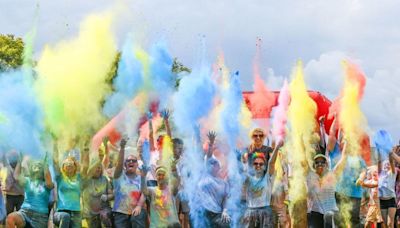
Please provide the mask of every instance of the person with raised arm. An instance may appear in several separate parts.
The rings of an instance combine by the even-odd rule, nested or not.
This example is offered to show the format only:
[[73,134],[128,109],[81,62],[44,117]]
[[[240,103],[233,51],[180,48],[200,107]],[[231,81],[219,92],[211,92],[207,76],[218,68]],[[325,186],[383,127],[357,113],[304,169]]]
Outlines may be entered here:
[[[88,228],[112,227],[111,216],[111,210],[109,201],[113,200],[113,192],[112,187],[109,180],[103,174],[103,170],[102,161],[99,155],[99,158],[95,159],[95,163],[90,167],[89,166],[89,159],[86,158],[82,161],[84,162],[84,166],[89,167],[86,175],[83,179],[82,184],[83,192],[82,192],[83,218],[88,222]],[[108,150],[107,145],[108,141],[106,137],[103,141],[103,144],[106,151]]]
[[216,136],[215,132],[208,132],[208,141],[209,139],[208,150],[205,159],[206,170],[203,176],[201,177],[197,187],[197,192],[200,205],[204,212],[205,227],[230,227],[231,219],[228,213],[226,205],[229,194],[229,186],[226,180],[222,179],[220,176],[221,169],[221,165],[219,161],[213,156],[213,148]]
[[6,174],[4,181],[3,189],[2,189],[4,196],[6,211],[7,215],[15,211],[19,210],[24,200],[24,194],[23,187],[19,185],[18,181],[14,178],[14,174],[15,170],[18,160],[18,155],[17,151],[13,150],[4,155],[3,153],[2,161],[4,168],[5,166]]
[[147,187],[146,183],[146,179],[148,168],[144,166],[142,170],[141,183],[141,188],[143,193],[149,198],[150,206],[150,228],[180,228],[181,226],[179,222],[178,215],[176,211],[175,201],[175,197],[177,193],[177,185],[171,186],[169,184],[167,168],[163,166],[158,166],[156,169],[157,187]]
[[[55,178],[57,186],[57,206],[53,218],[53,223],[60,228],[78,228],[82,227],[82,219],[80,201],[81,193],[82,175],[85,175],[87,171],[87,167],[84,166],[80,167],[79,163],[76,159],[73,153],[78,151],[77,147],[78,139],[73,139],[70,143],[70,152],[66,158],[60,164],[59,159],[59,151],[57,141],[55,139],[53,154],[53,165],[55,173]],[[81,158],[85,159],[89,152],[88,144],[88,140],[85,140],[83,153],[81,154]]]
[[378,162],[379,184],[378,188],[379,192],[379,203],[383,220],[384,226],[391,228],[395,225],[394,221],[396,213],[396,194],[395,190],[396,178],[397,173],[395,167],[394,161],[400,163],[400,156],[397,155],[399,148],[395,146],[389,154],[389,159],[382,162],[381,159],[380,153],[378,153]]
[[[265,153],[254,151],[251,155],[252,167],[252,171],[249,170],[247,174],[244,182],[246,198],[247,208],[243,219],[244,227],[274,227],[272,211],[270,206],[272,191],[272,185],[275,174],[275,163],[279,149],[283,146],[283,142],[279,141],[273,151],[271,156],[268,160]],[[254,174],[249,172],[254,171]]]
[[339,161],[331,171],[329,168],[328,163],[328,159],[325,155],[320,153],[315,155],[314,158],[313,167],[308,169],[307,181],[308,199],[308,227],[313,228],[323,227],[326,228],[334,227],[333,218],[334,220],[334,214],[338,212],[335,196],[335,188],[337,180],[341,175],[346,164],[347,159],[346,152],[346,143],[345,143],[341,157]]
[[[154,139],[153,126],[152,119],[153,121],[153,115],[150,111],[147,113],[147,117],[149,125],[149,134],[150,156],[150,160],[148,166],[149,169],[147,175],[148,175],[146,179],[147,180],[146,184],[150,187],[154,187],[157,186],[156,175],[155,171],[158,166],[161,159],[161,151],[159,151],[163,148],[159,148],[156,144]],[[159,141],[163,139],[159,138],[158,137],[157,143],[161,143]]]
[[20,155],[20,158],[15,168],[14,177],[24,189],[25,193],[25,199],[19,211],[9,214],[7,218],[7,227],[13,228],[15,227],[19,228],[26,227],[44,228],[48,227],[49,214],[48,204],[51,191],[54,187],[47,163],[47,153],[43,161],[34,161],[28,165],[29,172],[25,173],[23,168],[21,167],[22,155]]
[[120,142],[120,151],[119,151],[117,163],[114,174],[114,205],[113,209],[114,223],[114,227],[145,227],[147,218],[147,214],[143,207],[145,201],[145,197],[141,191],[141,180],[140,175],[137,174],[138,162],[137,157],[133,155],[128,155],[125,159],[125,147],[128,139],[123,138]]
[[369,200],[367,213],[365,219],[365,228],[370,227],[377,227],[377,224],[382,222],[383,221],[379,205],[379,196],[378,191],[379,177],[378,170],[376,166],[372,166],[368,168],[367,174],[365,179],[360,182],[361,186],[369,189]]
[[253,167],[252,162],[253,164],[253,153],[257,152],[262,153],[268,162],[271,153],[272,153],[273,149],[270,147],[266,145],[264,145],[264,141],[267,136],[264,130],[260,128],[255,128],[251,133],[252,142],[251,145],[246,148],[242,158],[243,163],[247,164],[249,168],[250,167]]

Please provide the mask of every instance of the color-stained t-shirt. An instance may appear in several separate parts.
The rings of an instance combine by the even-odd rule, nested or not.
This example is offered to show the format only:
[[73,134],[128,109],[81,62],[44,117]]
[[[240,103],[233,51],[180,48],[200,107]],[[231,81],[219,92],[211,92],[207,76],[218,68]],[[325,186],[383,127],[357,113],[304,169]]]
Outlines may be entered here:
[[50,196],[51,189],[47,188],[44,181],[32,181],[28,178],[25,178],[24,191],[25,189],[25,196],[24,201],[21,207],[21,208],[35,211],[40,213],[47,214],[48,212],[48,204]]
[[[364,160],[361,156],[352,156],[348,155],[347,158],[346,165],[340,177],[338,177],[336,188],[336,192],[343,194],[347,196],[358,198],[362,198],[363,189],[360,185],[356,185],[356,182],[362,172],[366,170],[366,164]],[[334,149],[329,153],[331,170],[336,166],[336,165],[340,159],[341,155],[340,148],[338,143],[336,143]]]
[[88,217],[99,214],[102,209],[110,208],[109,202],[103,202],[100,197],[104,194],[108,194],[107,192],[112,189],[111,185],[109,181],[104,175],[99,178],[93,178],[83,179],[83,191],[82,195],[83,211],[83,216]]
[[171,191],[168,187],[162,190],[157,187],[150,187],[148,188],[150,200],[150,228],[164,228],[174,224],[179,224],[179,221],[176,209],[174,196],[172,195]]
[[396,172],[386,171],[382,170],[380,174],[379,175],[379,197],[386,198],[396,198],[395,186],[396,184]]
[[4,188],[3,190],[6,195],[13,195],[15,196],[22,195],[20,196],[24,195],[24,190],[23,186],[20,186],[17,180],[14,179],[14,170],[10,167],[6,167],[6,176],[4,182]]
[[244,183],[246,190],[246,197],[247,207],[250,208],[256,208],[270,206],[272,191],[273,176],[270,176],[267,172],[264,176],[260,177],[252,176],[253,175],[248,175]]
[[356,185],[356,181],[357,181],[361,173],[366,170],[366,164],[364,160],[359,156],[350,156],[350,154],[347,158],[346,165],[341,176],[338,178],[338,182],[336,188],[336,192],[338,192],[347,196],[358,198],[362,198],[363,190],[363,189],[360,185]]
[[311,171],[307,176],[308,198],[308,212],[312,211],[317,212],[321,214],[324,214],[331,211],[339,211],[336,204],[335,193],[335,189],[336,179],[333,172],[329,171],[325,175],[321,177],[315,172]]
[[209,174],[205,174],[200,180],[198,186],[198,196],[201,201],[203,208],[209,211],[216,213],[221,213],[223,209],[223,203],[224,199],[228,196],[229,192],[229,188],[227,182],[220,178],[213,176]]
[[114,206],[112,211],[121,213],[131,215],[134,208],[138,203],[141,196],[141,178],[138,174],[133,177],[127,176],[125,172],[122,172],[119,178],[113,180],[114,192]]
[[57,203],[57,210],[62,210],[79,211],[81,210],[80,206],[81,188],[81,178],[80,174],[78,174],[74,177],[73,178],[69,178],[61,174],[56,177],[57,189],[58,200]]

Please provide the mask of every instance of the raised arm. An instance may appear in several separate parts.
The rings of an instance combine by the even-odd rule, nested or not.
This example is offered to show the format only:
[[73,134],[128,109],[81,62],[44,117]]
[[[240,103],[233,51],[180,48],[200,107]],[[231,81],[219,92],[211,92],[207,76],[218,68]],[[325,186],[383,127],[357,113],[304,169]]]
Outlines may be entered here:
[[209,141],[208,146],[207,154],[205,155],[207,155],[207,159],[211,158],[213,154],[213,149],[215,141],[216,135],[217,135],[216,132],[212,131],[209,131],[209,133],[207,135]]
[[321,116],[319,119],[320,133],[320,144],[319,146],[324,149],[324,154],[326,151],[326,146],[325,137],[326,133],[325,128],[325,116]]
[[328,142],[326,150],[328,152],[333,151],[334,148],[337,141],[336,135],[337,129],[337,125],[336,121],[337,121],[336,115],[334,115],[334,119],[331,125],[328,138]]
[[165,109],[161,111],[160,114],[162,116],[166,130],[168,136],[172,139],[172,135],[169,122],[170,112],[168,109]]
[[125,138],[122,138],[120,142],[120,150],[118,156],[117,164],[114,173],[114,178],[116,179],[120,177],[122,173],[123,169],[124,158],[125,148],[127,141]]
[[19,154],[17,164],[14,171],[13,176],[16,181],[17,181],[20,186],[24,186],[25,182],[25,177],[22,172],[22,166],[21,168],[22,158],[23,160],[22,154]]
[[275,147],[272,153],[272,155],[269,160],[268,163],[268,173],[269,175],[273,175],[275,171],[275,165],[277,157],[278,152],[279,150],[283,145],[283,141],[279,141]]
[[59,156],[58,142],[57,139],[55,139],[53,145],[53,163],[54,171],[55,171],[57,175],[61,173],[60,169]]
[[82,165],[81,170],[81,174],[84,178],[85,177],[88,175],[89,163],[89,146],[88,148],[89,142],[87,138],[84,143],[84,147],[83,150],[81,150]]
[[346,165],[347,161],[347,141],[345,141],[344,144],[340,159],[336,165],[333,169],[333,172],[336,177],[340,176],[342,173]]
[[153,116],[152,112],[149,111],[147,114],[147,116],[149,124],[149,136],[150,150],[153,151],[157,148],[156,147],[154,139],[153,129],[152,120]]
[[109,153],[108,142],[109,141],[108,137],[104,137],[103,140],[103,144],[105,149],[104,150],[104,156],[102,160],[102,164],[104,168],[108,168],[110,161]]
[[43,162],[44,167],[44,171],[45,185],[48,189],[53,189],[54,187],[54,185],[52,179],[51,174],[49,170],[48,160],[48,156],[47,151]]
[[400,148],[399,146],[395,146],[392,150],[389,155],[398,163],[400,163],[400,156],[396,154],[400,152]]
[[367,181],[363,180],[362,182],[361,180],[361,186],[367,188],[373,188],[378,187],[378,182],[376,181]]
[[141,172],[141,190],[142,194],[145,194],[143,195],[148,196],[149,194],[148,188],[147,187],[146,178],[148,171],[149,168],[145,166],[143,166]]

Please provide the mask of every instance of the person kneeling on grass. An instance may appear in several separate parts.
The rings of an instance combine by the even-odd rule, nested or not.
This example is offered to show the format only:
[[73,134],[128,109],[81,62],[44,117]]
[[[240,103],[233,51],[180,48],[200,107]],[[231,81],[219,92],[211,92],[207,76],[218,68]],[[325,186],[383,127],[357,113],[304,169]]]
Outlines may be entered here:
[[9,214],[7,218],[7,227],[25,227],[46,228],[48,225],[48,203],[51,190],[54,186],[51,177],[48,167],[46,157],[44,161],[36,161],[29,165],[29,173],[26,177],[21,170],[21,157],[18,162],[14,173],[14,177],[20,185],[24,187],[25,193],[25,199],[19,211]]

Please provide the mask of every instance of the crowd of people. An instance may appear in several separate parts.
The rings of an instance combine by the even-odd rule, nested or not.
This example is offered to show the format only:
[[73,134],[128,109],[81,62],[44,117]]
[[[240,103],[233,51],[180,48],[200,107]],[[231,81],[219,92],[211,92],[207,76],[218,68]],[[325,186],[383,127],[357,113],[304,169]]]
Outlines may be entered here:
[[[215,153],[217,133],[210,131],[203,143],[207,144],[204,150],[204,161],[200,161],[204,167],[197,186],[193,186],[197,201],[189,201],[185,194],[185,181],[191,175],[182,159],[186,151],[184,141],[177,137],[172,137],[168,112],[164,112],[163,116],[166,132],[155,139],[153,130],[151,114],[148,118],[149,124],[149,142],[150,160],[145,156],[145,140],[138,140],[133,151],[126,144],[133,140],[123,137],[117,145],[110,144],[108,138],[104,138],[102,147],[94,153],[90,149],[89,139],[72,139],[66,151],[59,151],[58,140],[54,138],[54,148],[40,161],[25,158],[21,151],[4,152],[2,162],[4,173],[2,183],[1,213],[5,227],[47,227],[52,225],[63,228],[72,228],[85,226],[90,228],[105,227],[251,227],[299,227],[297,223],[310,227],[397,227],[398,204],[400,195],[398,172],[400,161],[400,147],[396,145],[386,158],[378,157],[376,164],[368,167],[362,157],[356,153],[350,153],[347,141],[341,138],[337,124],[333,123],[329,134],[324,131],[324,118],[320,119],[319,143],[312,145],[315,150],[310,162],[304,162],[304,201],[294,201],[292,189],[294,170],[287,155],[284,140],[265,144],[269,133],[260,128],[255,128],[250,134],[252,143],[244,148],[240,148],[239,165],[242,182],[240,206],[241,215],[238,220],[233,219],[231,210],[227,206],[231,184],[229,175],[223,174],[226,168]],[[166,159],[162,144],[166,136],[172,140],[172,156]],[[303,214],[307,217],[305,222],[294,219],[299,214]],[[161,162],[169,158],[170,162]]]

